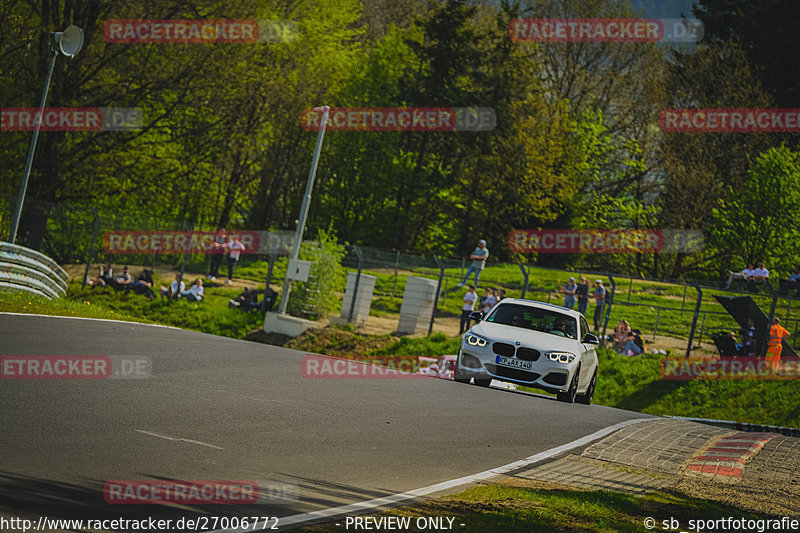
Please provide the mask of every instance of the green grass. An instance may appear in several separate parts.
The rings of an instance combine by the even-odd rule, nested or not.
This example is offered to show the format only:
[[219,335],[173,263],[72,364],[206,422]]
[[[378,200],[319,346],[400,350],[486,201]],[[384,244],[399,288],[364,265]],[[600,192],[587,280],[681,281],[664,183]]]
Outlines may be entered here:
[[[661,491],[643,495],[634,495],[605,491],[587,491],[563,489],[547,489],[526,487],[524,481],[507,484],[481,485],[453,495],[436,499],[409,507],[391,510],[373,516],[377,518],[390,516],[411,518],[409,531],[430,531],[416,528],[417,518],[444,517],[454,518],[452,530],[468,532],[543,531],[639,532],[648,530],[644,528],[645,519],[656,519],[656,531],[668,529],[671,524],[675,531],[687,531],[691,520],[708,520],[732,517],[753,519],[768,518],[731,505],[695,498],[673,491]],[[309,533],[318,533],[343,530],[341,525],[325,524],[298,530]]]
[[228,300],[238,294],[240,290],[223,287],[206,288],[204,302],[189,302],[184,299],[169,301],[161,298],[151,301],[142,296],[117,292],[110,288],[81,288],[80,282],[74,281],[69,285],[67,296],[56,301],[23,293],[0,292],[0,310],[14,312],[113,319],[167,325],[223,336],[241,339],[250,331],[259,327],[263,322],[263,314],[250,313],[228,308]]

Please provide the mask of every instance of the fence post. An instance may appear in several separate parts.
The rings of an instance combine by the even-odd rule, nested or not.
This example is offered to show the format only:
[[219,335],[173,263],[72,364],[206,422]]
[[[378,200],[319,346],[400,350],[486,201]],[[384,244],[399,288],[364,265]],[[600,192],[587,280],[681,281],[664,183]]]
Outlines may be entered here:
[[400,254],[399,250],[396,250],[396,255],[394,273],[394,281],[392,293],[392,297],[395,297],[396,288],[397,284],[398,277],[398,273]]
[[[269,234],[271,245],[271,251],[269,259],[267,276],[265,282],[265,292],[264,297],[262,300],[261,310],[266,312],[267,300],[267,295],[269,294],[271,281],[273,274],[274,265],[277,258],[277,248],[279,243],[277,238],[270,231]],[[274,307],[274,300],[273,305]]]
[[686,284],[684,287],[684,292],[682,301],[681,312],[681,316],[683,316],[684,310],[684,308],[688,287]]
[[630,277],[629,280],[629,285],[627,299],[627,304],[630,304],[631,295],[632,291],[632,277]]
[[657,315],[655,323],[653,337],[653,341],[657,340],[656,339],[657,332],[659,323],[660,323],[660,315],[662,308],[658,306],[657,311]]
[[529,276],[524,267],[521,263],[517,263],[517,264],[521,271],[523,276],[523,285],[521,297],[523,299],[525,298],[528,287],[529,280]]
[[436,292],[433,310],[432,310],[428,333],[429,337],[432,333],[432,332],[436,310],[438,306],[439,295],[441,290],[444,276],[444,265],[436,255],[433,256],[439,270],[439,277]]
[[357,274],[354,288],[349,312],[348,323],[352,323],[356,300],[358,292],[358,288],[360,283],[360,278],[362,271],[363,261],[363,257],[358,246],[353,245],[353,249],[356,254],[358,262],[357,270]]
[[96,208],[92,207],[93,215],[94,219],[93,224],[93,230],[92,239],[88,255],[87,260],[85,271],[83,278],[82,287],[85,287],[91,262],[93,258],[95,245],[99,226],[99,218],[98,213]]
[[691,280],[693,286],[697,292],[697,298],[691,327],[685,356],[687,359],[690,355],[695,333],[702,300],[703,296],[703,292],[698,282],[695,279]]
[[600,347],[604,346],[605,342],[607,328],[610,317],[611,311],[613,304],[616,287],[616,283],[614,278],[612,274],[608,273],[607,272],[607,276],[611,284],[611,289],[610,294],[607,295],[607,300],[604,311],[603,324],[603,328],[601,334],[601,342]]
[[[178,280],[175,294],[172,298],[176,300],[181,296],[181,292],[180,287],[183,281],[183,277],[185,270],[185,266],[187,261],[187,257],[188,253],[184,252],[181,263],[180,268],[180,275]],[[191,227],[189,226],[188,222],[184,221],[183,226],[186,231],[191,231]]]

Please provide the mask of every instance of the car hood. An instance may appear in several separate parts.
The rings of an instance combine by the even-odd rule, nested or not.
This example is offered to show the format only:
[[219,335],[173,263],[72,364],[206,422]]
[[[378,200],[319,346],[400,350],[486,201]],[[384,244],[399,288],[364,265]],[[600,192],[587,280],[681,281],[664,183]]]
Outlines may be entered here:
[[544,351],[565,351],[578,354],[580,343],[576,340],[524,328],[486,322],[480,322],[471,328],[471,332],[493,342],[505,342],[513,345],[518,341],[521,345]]

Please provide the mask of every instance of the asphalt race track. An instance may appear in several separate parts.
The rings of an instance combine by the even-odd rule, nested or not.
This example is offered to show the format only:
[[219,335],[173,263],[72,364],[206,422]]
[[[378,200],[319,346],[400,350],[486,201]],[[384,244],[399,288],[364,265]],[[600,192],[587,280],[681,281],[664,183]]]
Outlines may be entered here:
[[[57,380],[49,379],[0,379],[0,516],[39,516],[92,519],[153,516],[172,517],[206,514],[287,516],[395,494],[501,466],[583,437],[608,426],[644,415],[605,407],[562,404],[546,397],[467,385],[436,379],[304,379],[299,368],[304,352],[175,329],[125,323],[0,314],[0,356],[96,355],[151,358],[153,371],[148,379]],[[103,483],[112,480],[165,480],[257,480],[296,488],[297,499],[257,506],[213,505],[186,507],[159,505],[113,505],[103,501]]]

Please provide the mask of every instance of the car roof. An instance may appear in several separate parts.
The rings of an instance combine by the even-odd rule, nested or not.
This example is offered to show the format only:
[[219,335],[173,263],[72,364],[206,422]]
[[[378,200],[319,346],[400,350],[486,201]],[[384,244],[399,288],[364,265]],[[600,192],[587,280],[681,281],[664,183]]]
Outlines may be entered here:
[[496,305],[500,305],[510,303],[520,304],[543,309],[550,309],[558,311],[573,318],[578,319],[583,315],[577,311],[558,305],[550,303],[532,300],[515,298],[505,298]]

